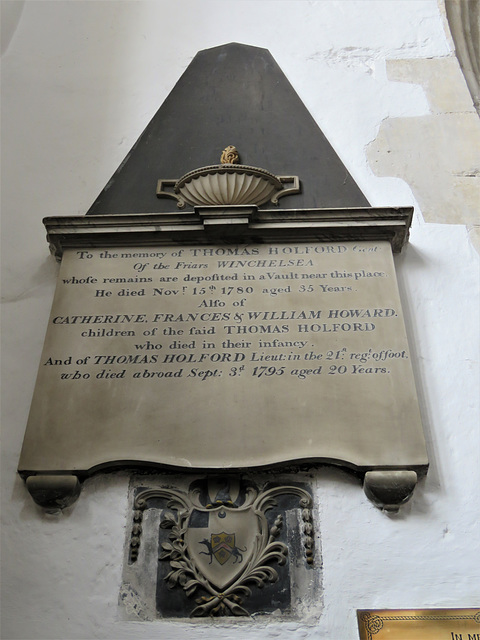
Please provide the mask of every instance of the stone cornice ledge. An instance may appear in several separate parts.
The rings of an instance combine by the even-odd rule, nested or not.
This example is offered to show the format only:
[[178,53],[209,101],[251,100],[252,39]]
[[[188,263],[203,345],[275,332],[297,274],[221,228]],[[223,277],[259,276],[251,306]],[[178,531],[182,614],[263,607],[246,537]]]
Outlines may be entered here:
[[259,210],[256,206],[238,206],[195,207],[193,212],[53,217],[43,219],[52,252],[60,261],[65,249],[78,248],[173,245],[178,244],[303,242],[311,241],[334,242],[367,240],[376,241],[385,240],[391,242],[392,252],[400,252],[407,241],[413,214],[413,207],[403,207]]

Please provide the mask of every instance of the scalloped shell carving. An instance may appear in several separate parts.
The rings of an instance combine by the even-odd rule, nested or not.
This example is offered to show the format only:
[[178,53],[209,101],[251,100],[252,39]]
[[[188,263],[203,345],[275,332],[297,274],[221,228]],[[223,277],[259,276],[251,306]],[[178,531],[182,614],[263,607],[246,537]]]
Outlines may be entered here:
[[282,189],[282,184],[278,178],[261,169],[242,167],[238,165],[229,167],[224,165],[220,168],[210,167],[192,172],[179,180],[175,186],[175,191],[187,202],[192,205],[234,205],[251,204],[260,205],[271,199],[274,194]]

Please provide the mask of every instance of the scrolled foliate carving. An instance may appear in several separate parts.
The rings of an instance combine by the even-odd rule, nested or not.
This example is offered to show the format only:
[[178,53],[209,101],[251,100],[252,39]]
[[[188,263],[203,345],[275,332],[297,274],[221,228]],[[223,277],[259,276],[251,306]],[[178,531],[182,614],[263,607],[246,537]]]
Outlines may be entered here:
[[279,580],[278,568],[286,564],[288,553],[288,546],[279,539],[283,526],[283,517],[279,512],[269,523],[265,514],[276,507],[276,498],[288,494],[298,496],[301,513],[303,541],[308,565],[313,563],[313,528],[311,514],[312,498],[303,488],[292,486],[280,486],[261,491],[251,486],[243,487],[235,502],[230,494],[230,484],[228,479],[223,486],[217,486],[213,497],[196,487],[184,492],[162,489],[141,490],[135,499],[130,551],[130,563],[136,562],[141,541],[141,521],[144,510],[153,506],[158,507],[158,498],[167,499],[167,509],[163,512],[160,527],[169,531],[167,540],[162,543],[158,560],[168,562],[170,570],[164,579],[170,589],[182,589],[186,597],[195,599],[195,605],[190,612],[191,617],[214,616],[249,616],[249,612],[242,606],[254,587],[261,588]]

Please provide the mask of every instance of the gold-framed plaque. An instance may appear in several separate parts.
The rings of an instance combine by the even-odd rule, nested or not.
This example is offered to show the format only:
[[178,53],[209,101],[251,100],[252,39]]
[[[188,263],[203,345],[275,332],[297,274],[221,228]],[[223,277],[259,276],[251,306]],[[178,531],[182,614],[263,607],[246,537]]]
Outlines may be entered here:
[[360,640],[480,640],[480,608],[468,608],[466,609],[426,609],[404,610],[357,610]]

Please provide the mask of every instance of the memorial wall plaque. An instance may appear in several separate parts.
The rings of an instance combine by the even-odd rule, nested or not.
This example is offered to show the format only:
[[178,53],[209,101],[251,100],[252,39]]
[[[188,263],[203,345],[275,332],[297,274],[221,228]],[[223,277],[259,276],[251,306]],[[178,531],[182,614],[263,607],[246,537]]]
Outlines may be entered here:
[[[48,241],[61,266],[18,469],[35,501],[50,512],[71,505],[80,493],[80,482],[97,471],[121,468],[177,472],[177,478],[136,478],[129,493],[132,511],[120,599],[134,619],[193,616],[301,615],[320,596],[321,562],[315,565],[314,499],[308,482],[291,480],[291,471],[332,463],[361,477],[366,495],[381,509],[394,512],[411,497],[418,478],[427,472],[428,464],[393,257],[407,242],[413,208],[372,208],[267,50],[231,43],[198,54],[85,216],[45,218]],[[276,468],[275,483],[263,473]],[[218,165],[211,159],[223,147]]]
[[104,248],[66,248],[64,252],[19,468],[24,475],[73,473],[82,477],[107,466],[152,464],[190,469],[239,469],[305,462],[331,462],[365,472],[375,470],[413,474],[424,471],[427,461],[390,242],[384,241],[349,241],[129,246]]
[[88,473],[98,466],[121,462],[141,462],[200,469],[245,468],[304,461],[332,461],[362,469],[378,466],[402,468],[425,464],[424,446],[407,342],[390,246],[387,242],[360,241],[340,243],[268,244],[68,250],[64,253],[21,462],[22,469],[61,471],[67,469]]
[[360,640],[431,640],[480,640],[480,609],[436,609],[396,610],[361,610],[357,612],[360,636]]
[[[410,497],[419,476],[426,473],[428,465],[392,254],[407,242],[413,208],[373,208],[369,203],[267,50],[230,43],[198,54],[85,216],[45,219],[50,245],[61,266],[19,466],[33,499],[46,508],[66,507],[78,496],[81,480],[100,469],[135,467],[218,472],[330,463],[350,469],[363,479],[366,494],[379,506],[393,512]],[[211,164],[214,151],[219,153],[224,148],[219,164]]]

